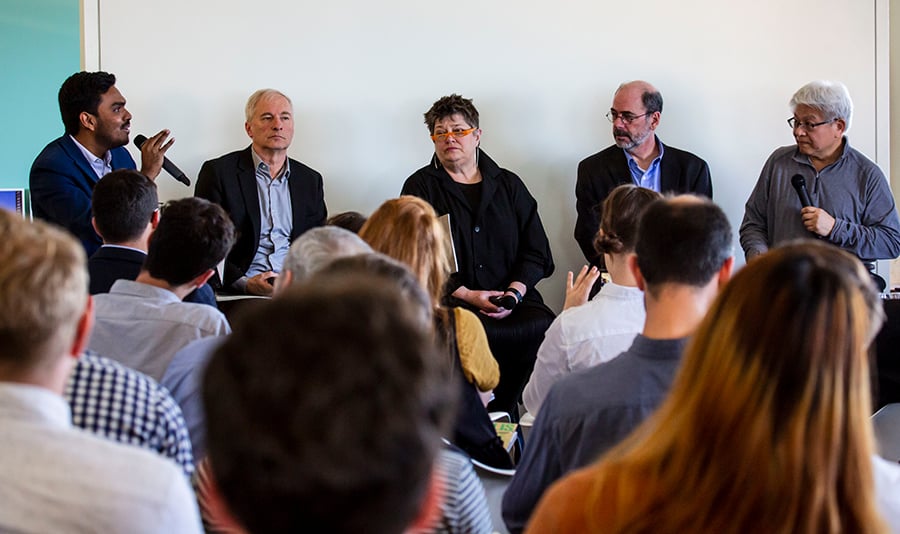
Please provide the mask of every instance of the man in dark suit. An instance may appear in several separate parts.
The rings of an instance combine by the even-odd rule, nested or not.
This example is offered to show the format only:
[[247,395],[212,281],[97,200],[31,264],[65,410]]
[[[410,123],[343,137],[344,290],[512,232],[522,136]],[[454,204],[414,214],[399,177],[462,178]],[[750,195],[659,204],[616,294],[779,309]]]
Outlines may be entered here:
[[223,289],[240,293],[268,296],[272,294],[272,287],[292,241],[306,230],[323,224],[327,214],[324,197],[322,176],[317,172],[286,155],[294,134],[292,103],[286,95],[272,89],[263,89],[254,93],[247,101],[245,129],[252,141],[250,147],[205,162],[199,172],[195,195],[220,204],[230,216],[239,234],[237,241],[225,261]]
[[577,218],[574,235],[586,258],[591,264],[602,266],[602,256],[595,251],[593,241],[599,227],[602,202],[616,186],[630,182],[663,193],[692,193],[712,198],[712,186],[707,163],[691,153],[663,145],[654,132],[659,124],[663,103],[662,96],[656,88],[644,81],[633,81],[621,84],[616,92],[607,118],[612,122],[615,144],[581,161],[578,166],[576,189]]
[[[134,280],[138,277],[147,255],[150,237],[158,225],[160,217],[156,184],[137,171],[125,169],[111,172],[95,186],[92,197],[92,226],[103,239],[103,245],[88,259],[89,291],[92,295],[109,292],[114,282],[121,279]],[[217,307],[214,293],[210,286],[205,283],[185,297],[183,302],[194,302]]]
[[[89,257],[101,246],[101,240],[91,225],[91,197],[94,186],[103,176],[116,169],[136,169],[135,161],[124,147],[129,141],[131,115],[125,107],[125,99],[116,87],[114,75],[102,71],[74,73],[60,87],[58,98],[66,134],[47,145],[34,161],[30,174],[30,192],[34,215],[66,228],[80,240]],[[160,174],[165,153],[175,140],[168,139],[169,131],[164,129],[145,142],[141,150],[141,173],[153,180]]]

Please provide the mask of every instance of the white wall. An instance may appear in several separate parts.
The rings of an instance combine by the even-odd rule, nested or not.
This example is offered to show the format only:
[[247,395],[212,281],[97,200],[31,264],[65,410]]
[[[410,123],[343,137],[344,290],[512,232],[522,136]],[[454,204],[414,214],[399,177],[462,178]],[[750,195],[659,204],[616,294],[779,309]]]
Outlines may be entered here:
[[[275,86],[294,98],[297,127],[291,155],[324,173],[329,213],[352,209],[368,213],[398,192],[405,177],[428,161],[433,151],[421,115],[436,98],[454,91],[473,98],[482,116],[483,148],[502,165],[520,174],[536,198],[552,245],[558,271],[539,287],[552,307],[559,308],[567,269],[577,269],[584,261],[573,239],[575,167],[580,159],[612,143],[609,124],[603,116],[620,81],[643,77],[660,88],[666,101],[659,134],[665,143],[695,152],[710,163],[716,197],[737,231],[746,199],[768,154],[777,146],[791,144],[787,102],[794,91],[810,79],[840,79],[847,84],[857,106],[850,135],[854,145],[874,158],[879,130],[886,136],[887,125],[876,125],[876,6],[886,13],[885,0],[760,0],[740,3],[709,0],[614,2],[607,0],[562,0],[553,4],[535,0],[459,0],[454,3],[406,0],[312,2],[307,0],[156,0],[95,0],[99,6],[99,68],[115,73],[134,117],[133,132],[149,134],[169,127],[178,141],[168,154],[194,179],[203,161],[249,144],[243,130],[243,104],[253,89]],[[159,182],[163,198],[183,197],[193,192],[163,175]]]

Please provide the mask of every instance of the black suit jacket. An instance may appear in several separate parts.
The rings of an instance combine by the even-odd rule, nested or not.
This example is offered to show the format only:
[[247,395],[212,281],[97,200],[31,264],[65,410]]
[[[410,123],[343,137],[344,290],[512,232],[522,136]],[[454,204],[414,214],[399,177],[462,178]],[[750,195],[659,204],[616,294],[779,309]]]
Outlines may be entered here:
[[[225,262],[223,287],[227,288],[246,273],[258,248],[261,222],[260,208],[251,148],[230,153],[204,163],[199,173],[194,195],[218,203],[229,214],[238,233],[237,239]],[[293,216],[291,235],[292,241],[308,229],[323,225],[327,215],[321,174],[296,160],[290,159],[290,176],[288,180]]]
[[[602,203],[612,190],[619,185],[634,183],[623,148],[613,145],[579,162],[577,173],[576,192],[577,218],[574,235],[586,258],[591,264],[598,265],[602,260],[594,250],[593,241],[599,227]],[[705,161],[691,153],[668,146],[664,146],[664,154],[660,163],[660,188],[662,193],[692,193],[712,198],[712,187],[709,169]]]
[[[89,285],[89,293],[93,295],[101,293],[108,293],[114,282],[119,279],[136,280],[147,254],[137,250],[112,246],[102,246],[88,259]],[[185,296],[184,301],[210,305],[217,308],[217,304],[213,290],[207,283]]]

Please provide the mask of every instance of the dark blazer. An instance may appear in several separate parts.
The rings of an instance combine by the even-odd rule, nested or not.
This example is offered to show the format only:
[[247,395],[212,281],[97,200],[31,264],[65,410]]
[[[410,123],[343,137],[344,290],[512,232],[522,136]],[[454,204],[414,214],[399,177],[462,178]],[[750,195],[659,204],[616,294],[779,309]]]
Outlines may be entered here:
[[[89,287],[89,293],[93,295],[101,293],[108,293],[114,282],[119,279],[136,280],[147,254],[137,250],[112,246],[102,246],[88,259]],[[184,301],[210,305],[217,308],[214,291],[207,283],[185,296]]]
[[483,190],[479,206],[471,206],[460,188],[442,166],[435,164],[436,159],[410,176],[403,185],[401,195],[414,195],[429,202],[439,216],[449,213],[452,236],[458,263],[458,272],[450,277],[447,290],[449,294],[461,285],[477,290],[503,290],[513,281],[520,281],[528,287],[525,299],[541,299],[534,287],[539,281],[553,274],[554,265],[548,239],[538,213],[537,203],[519,177],[510,171],[499,167],[485,152],[479,149],[478,165],[482,175]]
[[[30,192],[33,214],[37,217],[66,228],[82,242],[88,256],[94,253],[103,242],[91,226],[91,200],[93,188],[99,179],[87,160],[69,135],[64,135],[46,146],[34,161],[30,173]],[[124,147],[118,147],[111,150],[112,159],[111,164],[113,170],[124,169],[136,169],[135,161]]]
[[[577,219],[574,232],[574,236],[587,260],[596,265],[600,260],[593,246],[593,241],[599,226],[602,203],[613,189],[622,184],[634,183],[623,148],[612,145],[602,151],[590,156],[579,163],[577,172],[576,193]],[[692,193],[712,198],[712,186],[708,165],[704,160],[688,152],[664,145],[664,154],[660,163],[660,188],[662,193]]]
[[[259,200],[251,149],[250,147],[205,162],[200,170],[195,190],[195,196],[205,198],[222,206],[230,216],[238,233],[237,239],[225,262],[224,277],[224,287],[228,287],[246,273],[259,246],[260,218]],[[308,229],[323,225],[327,215],[321,174],[296,160],[290,159],[290,176],[288,181],[291,198],[293,217],[291,236],[292,241]]]

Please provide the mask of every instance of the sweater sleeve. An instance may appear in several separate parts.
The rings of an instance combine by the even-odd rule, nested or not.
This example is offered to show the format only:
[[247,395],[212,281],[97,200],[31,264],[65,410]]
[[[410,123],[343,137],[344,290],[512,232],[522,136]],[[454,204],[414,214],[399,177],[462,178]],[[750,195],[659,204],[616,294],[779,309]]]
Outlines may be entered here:
[[456,327],[456,339],[462,368],[467,380],[472,383],[481,391],[489,391],[498,385],[500,376],[499,367],[490,350],[486,334],[480,320],[471,312],[461,308],[454,308]]

